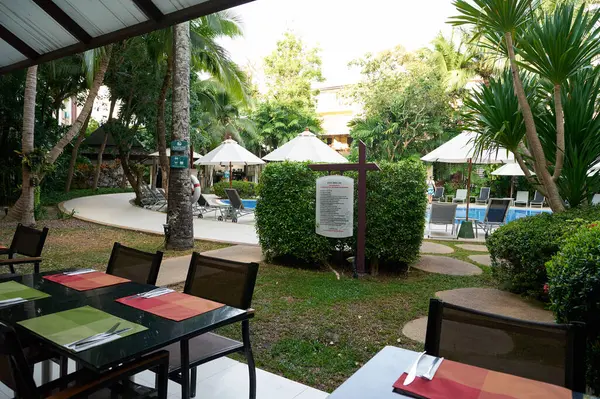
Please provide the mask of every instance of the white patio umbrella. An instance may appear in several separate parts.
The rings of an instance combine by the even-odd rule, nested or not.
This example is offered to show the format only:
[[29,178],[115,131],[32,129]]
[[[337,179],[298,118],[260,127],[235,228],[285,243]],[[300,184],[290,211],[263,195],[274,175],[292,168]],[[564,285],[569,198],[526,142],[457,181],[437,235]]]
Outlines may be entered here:
[[514,155],[502,147],[496,150],[485,150],[477,155],[476,141],[478,134],[474,132],[463,132],[437,148],[420,159],[426,162],[458,163],[468,163],[468,177],[467,196],[466,219],[468,222],[468,218],[472,164],[485,164],[514,163]]
[[[491,173],[492,175],[501,176],[512,176],[511,185],[510,196],[513,197],[514,179],[515,176],[523,176],[525,175],[523,171],[518,163],[507,163]],[[535,172],[529,171],[531,175],[535,175]]]
[[193,163],[196,165],[220,165],[225,166],[229,165],[230,175],[230,188],[232,185],[232,165],[251,165],[264,164],[264,161],[241,146],[234,139],[226,139],[217,147]]
[[292,161],[301,162],[308,161],[318,163],[346,163],[349,161],[321,140],[313,133],[307,129],[290,141],[263,157],[263,160],[270,161]]
[[[202,155],[196,152],[193,152],[193,157],[194,159],[198,159],[202,157]],[[151,157],[159,157],[159,153],[158,151],[150,154],[148,155]],[[170,148],[167,148],[166,151],[166,156],[170,158],[171,152]]]

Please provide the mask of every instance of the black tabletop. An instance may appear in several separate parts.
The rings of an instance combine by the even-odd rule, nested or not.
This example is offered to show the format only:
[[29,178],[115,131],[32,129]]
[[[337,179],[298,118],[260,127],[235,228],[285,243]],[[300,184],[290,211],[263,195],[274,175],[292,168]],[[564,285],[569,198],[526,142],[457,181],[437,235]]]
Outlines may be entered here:
[[[418,356],[419,353],[408,350],[390,346],[386,346],[329,396],[328,399],[392,399],[409,398],[411,397],[393,392],[392,386],[401,375],[411,366]],[[573,392],[573,399],[593,399],[596,397]]]
[[147,291],[156,287],[148,285],[131,282],[85,291],[77,291],[42,278],[43,274],[33,275],[15,276],[0,282],[12,280],[52,295],[49,297],[0,309],[0,320],[13,326],[19,333],[36,334],[21,326],[16,322],[84,306],[91,306],[123,319],[145,326],[147,330],[77,353],[72,352],[41,336],[36,336],[56,350],[94,370],[100,371],[138,357],[175,342],[201,334],[222,326],[253,317],[253,313],[227,306],[178,322],[163,318],[135,308],[115,302],[115,299]]

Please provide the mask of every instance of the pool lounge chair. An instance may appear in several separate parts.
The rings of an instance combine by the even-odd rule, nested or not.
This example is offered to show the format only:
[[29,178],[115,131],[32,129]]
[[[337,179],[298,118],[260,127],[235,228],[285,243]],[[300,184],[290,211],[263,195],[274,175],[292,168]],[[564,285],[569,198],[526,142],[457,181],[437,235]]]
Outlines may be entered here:
[[486,239],[492,230],[505,224],[509,208],[512,201],[511,199],[504,199],[494,198],[489,200],[484,219],[483,221],[475,221],[476,233],[476,237],[478,234],[476,229],[481,228],[484,230]]
[[236,189],[224,189],[229,199],[230,203],[230,208],[227,214],[227,218],[231,218],[233,223],[237,223],[238,219],[244,216],[254,214],[254,210],[251,210],[244,207],[242,200],[239,195]]
[[533,200],[530,201],[529,204],[530,207],[538,206],[541,208],[542,208],[545,202],[545,197],[540,193],[536,190],[534,196]]
[[452,202],[458,202],[465,203],[467,200],[467,189],[459,189],[457,190]]
[[201,194],[197,203],[198,204],[194,204],[194,215],[197,215],[198,218],[203,218],[207,214],[214,212],[215,216],[219,220],[223,220],[227,210],[229,206],[217,202],[217,196],[213,194]]
[[516,195],[516,199],[514,202],[514,206],[520,205],[524,205],[526,208],[529,204],[529,192],[527,191],[518,191]]
[[600,195],[599,193],[595,193],[597,194],[594,194],[591,202],[591,205],[596,205],[600,204]]
[[444,192],[445,188],[443,187],[435,187],[435,191],[432,197],[432,201],[439,202],[443,199]]
[[457,204],[455,203],[450,204],[436,203],[431,203],[431,210],[428,225],[429,232],[428,233],[428,237],[431,237],[431,225],[446,225],[446,233],[449,223],[452,227],[451,234],[453,237],[455,233],[455,220],[456,216]]
[[483,203],[483,204],[487,204],[489,200],[490,194],[490,188],[488,187],[482,187],[480,191],[479,195],[476,199],[476,204]]

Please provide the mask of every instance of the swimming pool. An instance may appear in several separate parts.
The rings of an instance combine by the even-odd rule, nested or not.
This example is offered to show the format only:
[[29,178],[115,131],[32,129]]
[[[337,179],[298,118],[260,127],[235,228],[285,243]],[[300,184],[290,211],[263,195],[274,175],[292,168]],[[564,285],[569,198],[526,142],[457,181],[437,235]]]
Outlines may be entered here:
[[[242,199],[242,202],[245,208],[252,209],[256,208],[256,199]],[[230,201],[228,200],[223,199],[219,201],[221,202],[228,205],[229,205]]]
[[[551,210],[547,209],[541,209],[521,208],[511,207],[508,212],[507,218],[507,222],[509,222],[517,219],[542,213],[551,213]],[[469,208],[469,218],[476,219],[482,221],[485,217],[486,207],[478,206],[472,206],[472,204]],[[466,214],[466,206],[460,206],[457,208],[456,217],[459,218],[465,218]],[[426,216],[426,220],[429,220],[430,212],[428,208]]]

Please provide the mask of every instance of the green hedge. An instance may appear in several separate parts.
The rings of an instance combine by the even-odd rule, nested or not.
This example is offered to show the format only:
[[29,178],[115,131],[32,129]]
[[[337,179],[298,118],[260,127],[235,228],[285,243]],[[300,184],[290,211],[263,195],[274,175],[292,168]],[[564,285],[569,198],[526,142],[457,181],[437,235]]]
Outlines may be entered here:
[[548,299],[543,289],[548,279],[545,265],[558,251],[565,238],[571,234],[582,225],[600,218],[600,207],[590,207],[588,208],[568,210],[559,214],[552,214],[544,213],[539,215],[518,219],[496,230],[487,240],[487,244],[492,260],[492,273],[499,281],[503,288],[518,294],[523,294],[544,300]]
[[596,393],[600,391],[600,228],[597,223],[579,228],[575,234],[566,239],[560,250],[547,265],[549,280],[549,293],[551,301],[551,307],[555,314],[558,322],[565,323],[577,321],[586,323],[588,334],[588,340],[587,363],[588,367],[587,378],[588,385],[593,388]]
[[[285,162],[268,164],[262,174],[258,190],[259,198],[256,210],[256,224],[262,248],[268,258],[283,257],[307,263],[322,263],[328,258],[340,241],[319,236],[315,231],[315,211],[316,180],[321,174],[311,171],[305,163],[297,163]],[[391,264],[395,266],[404,265],[417,259],[424,232],[426,202],[425,189],[426,171],[421,161],[407,160],[396,163],[380,163],[381,171],[368,173],[367,184],[367,231],[366,254],[369,259]],[[355,245],[355,239],[344,240],[350,247]],[[355,232],[357,218],[355,214]],[[356,177],[354,173],[348,176]]]
[[[254,198],[256,195],[256,191],[255,184],[251,182],[239,181],[234,180],[231,187],[237,190],[241,198],[247,199],[248,198]],[[221,198],[227,198],[225,190],[226,189],[230,188],[230,183],[227,181],[222,181],[213,185],[212,192]]]

